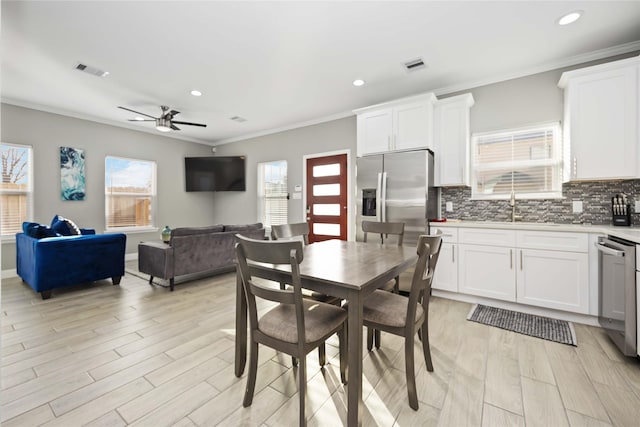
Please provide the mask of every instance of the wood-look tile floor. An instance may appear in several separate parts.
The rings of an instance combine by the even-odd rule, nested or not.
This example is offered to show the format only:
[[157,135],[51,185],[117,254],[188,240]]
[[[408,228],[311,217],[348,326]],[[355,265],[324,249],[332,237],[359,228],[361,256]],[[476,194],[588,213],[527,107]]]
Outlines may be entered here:
[[[233,273],[177,285],[175,292],[148,285],[144,279],[127,273],[118,287],[107,281],[55,292],[52,299],[44,301],[17,278],[2,280],[2,371],[1,414],[2,426],[237,426],[288,426],[297,424],[298,408],[296,373],[288,357],[261,346],[256,396],[250,409],[241,407],[246,378],[237,379],[233,374],[235,281]],[[420,410],[409,409],[404,374],[403,340],[383,333],[381,350],[364,354],[364,426],[609,426],[640,426],[640,364],[634,359],[622,357],[599,328],[576,325],[578,348],[557,344],[466,321],[469,304],[434,298],[429,312],[431,345],[435,372],[426,372],[419,345],[415,346]],[[310,426],[336,426],[346,423],[345,390],[339,380],[337,339],[333,338],[327,348],[329,363],[323,370],[317,364],[317,351],[309,354],[307,412]]]

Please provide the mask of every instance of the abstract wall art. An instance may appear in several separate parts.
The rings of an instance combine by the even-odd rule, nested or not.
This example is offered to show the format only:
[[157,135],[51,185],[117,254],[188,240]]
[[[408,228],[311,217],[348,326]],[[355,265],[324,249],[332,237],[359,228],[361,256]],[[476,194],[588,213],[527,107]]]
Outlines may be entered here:
[[78,201],[85,200],[85,193],[86,189],[85,182],[85,159],[84,150],[68,147],[60,147],[60,160],[61,182],[61,196],[62,200],[69,200]]

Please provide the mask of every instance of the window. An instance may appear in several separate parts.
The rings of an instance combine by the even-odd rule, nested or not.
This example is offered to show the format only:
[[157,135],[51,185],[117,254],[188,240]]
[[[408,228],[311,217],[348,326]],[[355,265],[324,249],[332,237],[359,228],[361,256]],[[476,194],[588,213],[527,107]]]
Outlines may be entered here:
[[156,164],[152,161],[129,159],[107,156],[105,162],[105,199],[106,229],[129,229],[150,228],[154,227],[154,217],[153,208],[155,203],[156,189]]
[[513,191],[520,198],[560,198],[562,190],[562,152],[559,123],[554,123],[533,127],[472,135],[472,197],[476,199],[508,199]]
[[268,230],[273,225],[279,225],[288,223],[288,203],[287,180],[287,161],[278,161],[258,163],[258,221],[262,222]]
[[22,231],[22,222],[33,220],[33,171],[32,148],[29,146],[1,143],[0,148],[2,175],[2,184],[0,188],[1,217],[0,228],[2,236],[12,236],[16,233]]

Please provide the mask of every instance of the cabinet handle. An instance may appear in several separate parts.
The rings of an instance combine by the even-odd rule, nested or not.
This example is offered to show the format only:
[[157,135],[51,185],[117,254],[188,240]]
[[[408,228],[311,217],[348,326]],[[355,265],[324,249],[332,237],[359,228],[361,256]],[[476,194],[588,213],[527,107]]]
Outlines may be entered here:
[[455,263],[455,245],[452,245],[452,263]]
[[573,177],[576,178],[577,178],[577,157],[574,157],[573,162]]
[[388,149],[390,150],[394,149],[392,148],[391,135],[388,135],[387,139],[388,141]]
[[520,250],[520,269],[522,272],[523,268],[523,252],[524,251]]
[[510,269],[513,269],[513,249],[510,249]]

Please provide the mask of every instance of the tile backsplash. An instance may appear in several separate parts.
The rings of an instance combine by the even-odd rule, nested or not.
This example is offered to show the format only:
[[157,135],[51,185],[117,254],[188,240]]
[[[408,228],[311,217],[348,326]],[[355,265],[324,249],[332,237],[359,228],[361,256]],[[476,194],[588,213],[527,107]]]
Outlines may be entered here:
[[[516,200],[516,215],[522,216],[522,221],[529,222],[547,222],[571,224],[611,224],[612,220],[611,209],[611,197],[616,194],[622,193],[626,194],[631,205],[632,225],[640,225],[640,212],[634,213],[634,201],[640,198],[640,180],[625,180],[623,181],[604,181],[572,182],[563,184],[563,199],[540,199]],[[443,218],[482,221],[511,221],[511,207],[508,200],[471,200],[471,187],[442,187],[441,192],[441,209]],[[583,201],[583,213],[573,213],[573,201]],[[451,202],[453,206],[453,212],[445,212],[446,202]]]

